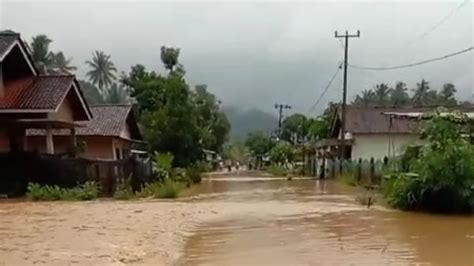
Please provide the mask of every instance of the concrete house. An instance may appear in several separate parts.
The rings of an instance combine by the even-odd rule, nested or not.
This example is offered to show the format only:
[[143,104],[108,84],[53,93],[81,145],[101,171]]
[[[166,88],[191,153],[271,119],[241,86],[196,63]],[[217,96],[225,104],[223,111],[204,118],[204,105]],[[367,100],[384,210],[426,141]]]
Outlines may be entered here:
[[[407,146],[422,143],[417,133],[418,123],[417,121],[405,119],[394,119],[384,113],[388,112],[397,111],[402,111],[401,109],[391,108],[360,107],[352,106],[347,106],[346,111],[345,146],[345,158],[355,160],[360,159],[369,159],[372,157],[376,159],[381,159],[388,157],[396,156],[402,153]],[[331,129],[330,138],[319,141],[316,146],[319,151],[329,152],[336,155],[342,133],[341,130],[341,114],[340,109],[337,112]]]
[[[412,145],[418,145],[423,143],[419,136],[420,117],[425,113],[433,111],[434,107],[420,108],[399,108],[359,107],[350,105],[346,107],[346,122],[344,142],[345,147],[345,158],[354,160],[361,159],[380,159],[397,156],[404,152],[406,147]],[[338,148],[341,143],[341,113],[339,107],[334,119],[329,138],[321,140],[316,143],[316,149],[322,154],[330,154],[335,158],[338,154]],[[474,110],[473,106],[457,106],[450,109],[460,110],[470,116]]]
[[80,90],[74,75],[41,75],[36,69],[26,46],[20,38],[20,34],[10,31],[0,31],[0,152],[23,151],[30,150],[26,133],[27,129],[42,129],[46,133],[43,139],[44,153],[55,154],[53,135],[53,129],[61,129],[67,132],[68,146],[76,147],[76,128],[79,122],[85,122],[92,119],[92,114]]
[[[140,143],[143,139],[138,127],[132,110],[132,106],[127,104],[119,104],[117,105],[94,105],[90,107],[93,117],[90,121],[80,122],[76,133],[79,145],[81,148],[78,154],[79,157],[90,159],[102,159],[117,160],[127,158],[131,155],[133,143]],[[45,134],[44,130],[28,130],[27,134],[30,148],[41,152],[45,151],[44,140]],[[55,150],[64,153],[68,151],[68,138],[66,130],[53,130]]]

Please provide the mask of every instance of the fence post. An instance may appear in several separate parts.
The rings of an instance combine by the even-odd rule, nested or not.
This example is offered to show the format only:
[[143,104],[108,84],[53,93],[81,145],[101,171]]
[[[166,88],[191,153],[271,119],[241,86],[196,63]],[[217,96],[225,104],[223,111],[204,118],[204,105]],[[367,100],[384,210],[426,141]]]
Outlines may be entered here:
[[325,179],[326,171],[326,157],[325,159],[323,156],[322,161],[320,168],[320,179]]
[[362,178],[362,159],[360,158],[358,159],[357,168],[357,178],[356,176],[357,180],[357,183],[361,183],[360,182]]
[[334,178],[335,177],[336,165],[336,161],[333,159],[332,158],[331,169],[330,178]]
[[371,157],[370,162],[370,169],[369,180],[369,184],[372,184],[372,182],[374,178],[375,168],[374,157]]

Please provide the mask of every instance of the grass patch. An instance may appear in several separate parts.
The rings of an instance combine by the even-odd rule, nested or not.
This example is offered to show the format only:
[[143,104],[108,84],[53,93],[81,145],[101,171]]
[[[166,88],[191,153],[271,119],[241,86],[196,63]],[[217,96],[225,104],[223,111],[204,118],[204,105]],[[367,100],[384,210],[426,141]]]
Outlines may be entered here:
[[36,201],[44,201],[67,200],[92,200],[97,198],[99,193],[99,187],[96,182],[89,181],[72,188],[62,188],[56,185],[45,185],[43,186],[39,184],[35,183],[29,183],[27,187],[27,192],[26,194],[29,199]]
[[144,185],[142,188],[136,195],[140,197],[166,198],[177,198],[183,189],[184,188],[183,184],[168,179],[163,182],[155,182]]
[[274,176],[286,176],[286,175],[288,172],[284,167],[276,164],[271,164],[266,171]]
[[346,172],[341,174],[336,177],[336,180],[346,185],[351,186],[356,186],[357,184],[356,179],[355,181],[355,176],[353,174],[349,173]]

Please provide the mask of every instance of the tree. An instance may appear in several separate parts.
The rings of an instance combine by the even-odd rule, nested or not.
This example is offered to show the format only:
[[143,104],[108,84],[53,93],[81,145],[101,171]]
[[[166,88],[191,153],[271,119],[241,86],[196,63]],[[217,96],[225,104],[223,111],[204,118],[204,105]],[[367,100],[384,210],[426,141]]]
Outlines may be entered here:
[[455,98],[456,89],[454,85],[450,83],[445,83],[447,84],[444,84],[442,89],[440,93],[438,95],[440,99],[440,104],[448,106],[456,105],[457,103],[456,99]]
[[287,117],[283,120],[282,127],[281,136],[280,134],[281,139],[289,142],[295,144],[301,139],[307,135],[307,120],[305,115],[297,113]]
[[106,94],[106,89],[112,84],[116,77],[115,74],[117,70],[113,63],[110,59],[110,55],[106,55],[103,51],[95,51],[92,56],[92,60],[85,61],[86,63],[91,69],[86,75],[92,83],[98,87],[103,96]]
[[274,145],[272,141],[264,132],[259,131],[257,132],[249,133],[245,142],[245,144],[248,148],[252,154],[252,155],[257,156],[266,154],[272,149]]
[[87,81],[82,80],[78,80],[80,88],[81,89],[88,104],[98,104],[103,103],[104,100],[101,94],[97,88],[91,83]]
[[354,105],[361,106],[365,106],[365,107],[374,105],[376,101],[376,97],[374,91],[370,89],[369,90],[365,89],[367,90],[362,91],[362,94],[356,96],[353,102]]
[[[200,159],[202,154],[202,149],[209,149],[221,152],[223,144],[227,141],[230,125],[225,115],[220,109],[219,102],[214,95],[207,91],[207,86],[201,85],[191,90],[184,77],[184,68],[176,65],[178,61],[177,57],[170,61],[168,55],[162,55],[163,64],[170,70],[165,76],[152,72],[148,72],[143,65],[134,65],[128,75],[123,74],[121,80],[137,103],[139,116],[144,129],[144,134],[151,151],[168,152],[173,154],[176,159],[172,162],[176,166],[186,166]],[[168,51],[180,51],[176,48],[167,48]],[[175,53],[176,57],[180,53]]]
[[390,95],[390,102],[392,106],[399,107],[404,106],[408,104],[410,99],[408,93],[408,89],[405,83],[401,82],[397,82],[395,87],[392,91]]
[[295,152],[293,146],[288,142],[284,141],[280,141],[271,149],[270,154],[270,158],[272,162],[277,163],[285,163],[288,159],[288,161],[292,161],[293,160],[294,152]]
[[67,60],[62,51],[57,53],[51,53],[51,57],[52,61],[51,65],[52,69],[57,70],[61,72],[65,72],[67,73],[71,71],[78,69],[74,66],[69,65],[71,64],[72,58],[69,58]]
[[420,83],[417,83],[417,88],[413,90],[414,92],[412,99],[412,103],[416,106],[420,107],[429,105],[430,104],[433,97],[434,96],[429,86],[429,83],[423,79]]
[[216,151],[220,151],[224,143],[228,140],[228,136],[230,129],[230,124],[225,114],[220,109],[219,102],[213,94],[208,92],[207,85],[196,85],[192,96],[192,100],[195,107],[195,114],[197,117],[197,122],[201,132],[201,140],[204,148]]
[[323,118],[323,117],[319,117],[315,119],[310,119],[308,123],[307,134],[307,136],[310,140],[315,141],[328,137],[329,133],[329,130],[330,122]]
[[119,104],[128,103],[128,95],[125,89],[121,86],[116,83],[115,83],[110,87],[109,92],[105,97],[104,101],[105,103],[114,104]]
[[383,83],[376,85],[375,89],[374,90],[374,99],[377,106],[387,106],[389,102],[390,96],[392,90],[387,84]]
[[53,61],[53,57],[52,53],[49,49],[49,45],[51,44],[52,40],[45,35],[41,34],[33,37],[30,45],[31,47],[31,54],[34,65],[36,66],[41,73],[46,73],[48,69],[52,68]]
[[249,151],[248,149],[243,143],[239,142],[234,142],[232,143],[226,143],[223,147],[223,156],[225,159],[229,159],[235,162],[240,162],[242,163],[247,161],[248,159]]
[[168,71],[172,72],[178,64],[178,60],[180,52],[180,48],[175,48],[163,46],[161,48],[161,59],[165,67]]

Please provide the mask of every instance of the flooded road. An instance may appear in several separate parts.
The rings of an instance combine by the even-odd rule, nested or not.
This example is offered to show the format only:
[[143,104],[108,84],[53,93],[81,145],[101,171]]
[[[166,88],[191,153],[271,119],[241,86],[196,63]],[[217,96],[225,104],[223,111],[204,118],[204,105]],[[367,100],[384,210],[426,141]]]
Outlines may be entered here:
[[243,172],[231,175],[215,176],[190,189],[184,197],[176,200],[141,199],[125,201],[106,199],[87,202],[33,202],[22,200],[0,200],[0,266],[35,265],[55,266],[74,265],[310,265],[474,265],[474,217],[439,216],[395,211],[378,206],[368,209],[355,201],[356,190],[332,182],[303,179],[288,180]]
[[209,202],[224,204],[232,209],[215,220],[201,224],[185,244],[184,254],[180,261],[181,265],[389,265],[474,265],[474,217],[439,216],[425,214],[400,212],[378,206],[368,209],[358,204],[354,198],[355,190],[330,181],[304,180],[292,180],[256,177],[228,176],[213,178],[203,181],[202,185],[195,188],[201,193],[191,200],[202,203]]

